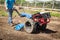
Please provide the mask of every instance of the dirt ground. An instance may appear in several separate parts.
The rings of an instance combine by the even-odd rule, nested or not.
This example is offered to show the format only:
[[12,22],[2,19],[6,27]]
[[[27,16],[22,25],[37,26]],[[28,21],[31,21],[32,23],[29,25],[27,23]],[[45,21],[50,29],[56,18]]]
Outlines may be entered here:
[[[60,18],[55,17],[51,17],[51,21],[47,26],[47,27],[46,31],[41,32],[39,33],[33,34],[29,34],[24,31],[18,31],[14,30],[14,28],[9,26],[7,22],[7,17],[0,17],[0,40],[60,40]],[[18,19],[22,22],[26,21],[23,19],[25,18],[21,18],[17,17],[17,19]]]

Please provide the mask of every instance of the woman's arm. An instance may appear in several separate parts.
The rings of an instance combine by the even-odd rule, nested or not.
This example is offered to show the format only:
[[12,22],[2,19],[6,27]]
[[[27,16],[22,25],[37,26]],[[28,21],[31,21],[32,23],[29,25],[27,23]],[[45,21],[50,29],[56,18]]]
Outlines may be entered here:
[[5,0],[5,8],[7,11],[8,7],[7,9],[7,4],[8,0]]

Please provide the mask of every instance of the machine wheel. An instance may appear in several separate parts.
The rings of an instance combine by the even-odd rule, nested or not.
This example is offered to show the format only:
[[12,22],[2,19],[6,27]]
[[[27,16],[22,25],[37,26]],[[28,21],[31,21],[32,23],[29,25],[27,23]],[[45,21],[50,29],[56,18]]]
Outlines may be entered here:
[[37,28],[38,25],[37,22],[35,22],[31,19],[25,22],[24,30],[28,33],[38,32],[37,31],[38,26]]
[[43,24],[41,28],[41,30],[44,30],[42,31],[46,30],[47,24]]

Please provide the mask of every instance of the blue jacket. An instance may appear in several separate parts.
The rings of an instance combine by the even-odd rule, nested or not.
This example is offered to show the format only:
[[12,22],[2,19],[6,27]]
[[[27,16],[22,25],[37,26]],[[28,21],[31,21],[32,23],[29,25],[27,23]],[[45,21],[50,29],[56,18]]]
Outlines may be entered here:
[[8,9],[12,9],[15,2],[15,0],[5,0],[6,4]]

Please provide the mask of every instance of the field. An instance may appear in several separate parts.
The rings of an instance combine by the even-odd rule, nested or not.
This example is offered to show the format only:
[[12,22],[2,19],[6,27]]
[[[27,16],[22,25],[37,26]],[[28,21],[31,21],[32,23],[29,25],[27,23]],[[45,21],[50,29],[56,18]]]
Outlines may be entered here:
[[[8,16],[4,10],[0,10],[0,40],[60,40],[60,18],[59,17],[60,17],[60,14],[59,14],[60,12],[51,12],[51,16],[53,16],[51,17],[51,22],[47,25],[47,29],[45,31],[40,31],[39,33],[28,34],[28,33],[26,33],[25,31],[16,31],[16,30],[14,30],[14,27],[11,27],[8,25],[7,20],[9,18],[7,17]],[[14,19],[17,19],[20,20],[20,22],[24,22],[25,21],[25,18],[21,18],[22,17],[16,16]],[[33,11],[31,12],[26,10],[27,13],[33,13],[33,14],[36,13],[36,12]],[[13,18],[17,14],[14,14]],[[14,12],[15,13],[15,12]]]

